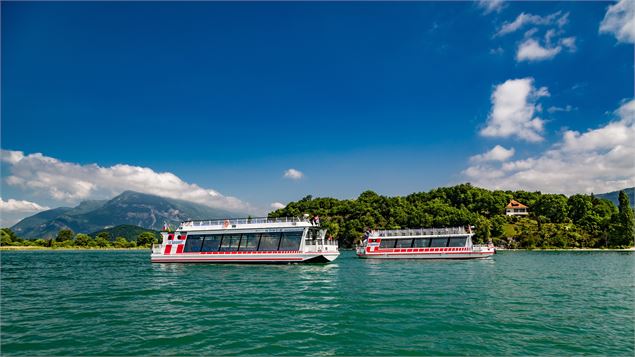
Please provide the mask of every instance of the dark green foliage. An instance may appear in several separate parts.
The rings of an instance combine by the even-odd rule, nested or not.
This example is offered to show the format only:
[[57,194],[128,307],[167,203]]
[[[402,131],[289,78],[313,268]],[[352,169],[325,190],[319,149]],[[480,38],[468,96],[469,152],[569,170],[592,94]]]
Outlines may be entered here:
[[68,229],[63,229],[59,231],[55,239],[56,242],[61,242],[73,240],[73,238],[74,234],[72,230]]
[[540,196],[530,208],[535,216],[542,216],[552,223],[564,223],[567,217],[567,200],[566,196],[558,194],[545,194]]
[[635,228],[634,214],[633,210],[630,206],[628,195],[623,190],[619,194],[619,213],[613,217],[611,240],[612,245],[619,246],[627,246],[633,243],[635,233],[634,226]]
[[158,241],[158,234],[154,232],[142,232],[138,237],[136,242],[137,246],[150,247],[153,243],[157,243]]
[[[522,191],[492,191],[472,186],[468,183],[421,192],[402,197],[385,197],[370,191],[364,192],[355,200],[339,200],[331,198],[315,198],[309,195],[296,202],[291,202],[284,208],[270,213],[269,217],[319,215],[322,223],[333,237],[339,239],[341,247],[352,247],[367,229],[393,229],[476,225],[474,241],[483,243],[492,240],[496,245],[514,248],[546,248],[603,247],[625,244],[617,244],[609,239],[611,222],[618,222],[616,207],[609,201],[586,195],[575,195],[568,198],[562,195]],[[505,207],[512,198],[530,207],[529,217],[510,217],[504,215]]]
[[619,195],[622,191],[626,194],[628,198],[630,203],[630,207],[635,209],[635,187],[630,187],[619,191],[615,191],[601,194],[596,194],[595,197],[605,199],[611,201],[615,206],[619,206]]
[[120,236],[126,238],[127,241],[133,241],[137,239],[141,233],[149,232],[158,237],[158,232],[156,231],[132,225],[120,225],[115,227],[104,229],[91,233],[91,235],[95,237],[101,233],[108,233],[108,237],[118,237]]

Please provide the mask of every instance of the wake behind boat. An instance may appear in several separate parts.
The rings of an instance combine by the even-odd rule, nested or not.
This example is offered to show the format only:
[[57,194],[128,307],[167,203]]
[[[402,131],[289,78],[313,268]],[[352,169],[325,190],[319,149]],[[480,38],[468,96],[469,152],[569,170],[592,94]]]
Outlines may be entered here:
[[358,257],[363,258],[398,259],[469,259],[490,257],[497,252],[492,245],[474,245],[471,238],[473,234],[462,227],[454,228],[437,228],[375,231],[369,233],[356,250]]
[[287,217],[283,218],[252,218],[212,220],[183,221],[175,232],[162,231],[163,244],[153,245],[151,257],[151,261],[156,263],[326,263],[335,260],[339,255],[337,240],[325,239],[326,229],[319,228],[319,223],[296,217]]

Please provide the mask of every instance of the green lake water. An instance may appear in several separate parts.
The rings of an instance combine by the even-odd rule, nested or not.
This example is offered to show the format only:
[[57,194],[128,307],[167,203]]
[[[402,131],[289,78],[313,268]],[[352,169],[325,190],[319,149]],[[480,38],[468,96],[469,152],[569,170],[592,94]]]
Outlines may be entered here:
[[467,261],[379,261],[358,259],[348,250],[333,263],[324,265],[205,265],[151,264],[147,251],[9,251],[1,253],[0,347],[2,355],[257,355],[265,354],[298,355],[635,355],[635,255],[631,252],[501,252],[491,259]]

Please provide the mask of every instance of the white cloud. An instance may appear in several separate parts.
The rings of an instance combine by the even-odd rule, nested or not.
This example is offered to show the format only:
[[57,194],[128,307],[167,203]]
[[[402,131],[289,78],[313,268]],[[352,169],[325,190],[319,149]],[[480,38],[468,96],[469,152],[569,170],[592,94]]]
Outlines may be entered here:
[[275,210],[281,209],[286,207],[286,205],[282,203],[278,202],[274,202],[272,203],[271,203],[270,207]]
[[497,144],[495,147],[485,153],[473,156],[470,159],[471,162],[477,162],[498,161],[505,161],[512,157],[515,153],[515,148],[507,149]]
[[555,25],[559,27],[562,27],[568,23],[569,12],[562,15],[561,10],[557,12],[546,16],[533,15],[531,14],[521,13],[513,22],[505,22],[494,36],[502,36],[516,31],[527,25],[546,26]]
[[49,207],[39,205],[37,203],[24,200],[9,199],[5,202],[0,196],[0,212],[19,212],[30,213],[42,211],[50,209]]
[[575,108],[570,105],[566,105],[565,107],[561,107],[553,106],[550,107],[546,110],[550,113],[561,112],[570,112],[578,109],[576,108]]
[[63,161],[37,153],[26,155],[21,151],[1,150],[1,160],[9,167],[10,175],[5,178],[5,182],[9,185],[21,188],[41,196],[47,196],[55,200],[74,203],[87,199],[109,198],[126,190],[130,190],[190,201],[218,208],[240,211],[250,210],[250,205],[234,197],[225,196],[216,191],[185,182],[175,175],[169,172],[158,173],[149,168],[120,164],[108,167],[103,167],[96,164],[90,164],[84,165]]
[[494,12],[499,12],[503,9],[504,5],[505,5],[503,0],[479,0],[478,3],[479,6],[484,9],[484,13],[487,14]]
[[550,59],[554,57],[564,49],[566,49],[570,52],[574,52],[577,50],[575,37],[569,37],[563,38],[554,43],[554,41],[561,33],[552,29],[547,31],[546,32],[544,38],[544,46],[537,40],[531,37],[535,32],[528,31],[525,36],[527,38],[519,44],[516,56],[516,61],[537,61]]
[[300,171],[293,168],[291,168],[285,171],[283,176],[284,178],[288,178],[294,180],[298,180],[303,178],[304,176],[304,174]]
[[549,48],[542,47],[536,40],[530,38],[521,43],[518,48],[516,55],[516,61],[536,61],[541,60],[550,59],[556,56],[561,50],[560,46]]
[[549,149],[537,156],[510,162],[475,162],[462,173],[472,182],[479,186],[500,189],[518,189],[570,194],[577,193],[606,192],[635,186],[635,100],[631,100],[620,107],[615,113],[617,120],[595,129],[590,129],[583,133],[570,130],[565,132],[561,140]]
[[25,217],[38,212],[50,209],[50,208],[30,201],[22,200],[9,199],[5,201],[0,197],[0,227],[10,227]]
[[603,20],[600,25],[599,32],[602,33],[612,33],[619,42],[631,43],[635,43],[635,1],[631,0],[620,0],[619,2],[608,7],[607,11]]
[[540,106],[536,104],[538,98],[549,95],[547,88],[543,87],[536,89],[533,84],[534,78],[523,78],[510,80],[496,86],[491,97],[492,105],[492,109],[488,118],[486,127],[480,131],[481,135],[489,137],[510,137],[514,136],[521,139],[532,142],[537,142],[543,140],[541,135],[543,131],[544,121],[535,115],[536,111],[540,111]]

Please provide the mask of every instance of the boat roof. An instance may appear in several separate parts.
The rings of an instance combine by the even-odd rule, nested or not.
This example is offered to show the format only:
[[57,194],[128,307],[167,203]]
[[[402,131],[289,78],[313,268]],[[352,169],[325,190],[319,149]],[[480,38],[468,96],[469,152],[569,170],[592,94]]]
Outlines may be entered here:
[[193,220],[183,221],[179,226],[177,230],[220,230],[242,228],[274,228],[297,227],[310,227],[314,226],[308,219],[296,217],[280,217],[276,218],[262,217],[249,217],[247,218],[232,218],[220,219],[198,220]]

